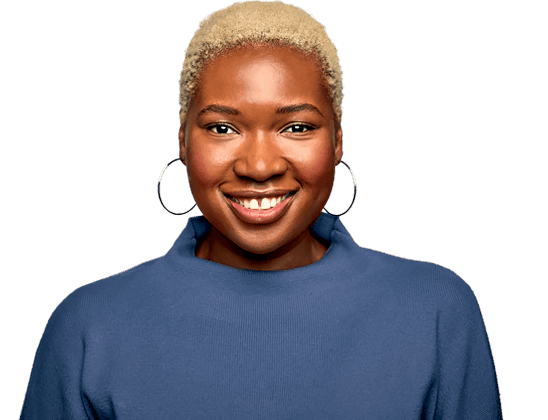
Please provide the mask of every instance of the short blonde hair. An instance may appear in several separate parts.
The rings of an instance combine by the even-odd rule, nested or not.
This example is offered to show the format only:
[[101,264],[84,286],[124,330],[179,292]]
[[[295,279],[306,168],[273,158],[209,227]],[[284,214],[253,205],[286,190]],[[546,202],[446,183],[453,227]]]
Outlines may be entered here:
[[319,64],[324,75],[336,119],[339,124],[342,116],[342,74],[336,48],[327,35],[324,26],[318,22],[301,8],[278,1],[271,2],[250,1],[233,4],[210,15],[201,22],[187,49],[180,80],[180,114],[181,124],[185,122],[191,99],[195,91],[199,74],[206,64],[220,54],[236,47],[258,43],[289,46],[315,58]]

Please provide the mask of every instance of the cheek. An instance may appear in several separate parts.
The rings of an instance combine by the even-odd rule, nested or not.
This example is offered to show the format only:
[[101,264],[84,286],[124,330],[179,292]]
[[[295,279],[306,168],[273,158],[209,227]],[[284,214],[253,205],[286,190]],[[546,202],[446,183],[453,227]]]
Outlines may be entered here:
[[307,183],[316,188],[327,188],[331,189],[334,177],[334,151],[331,143],[324,142],[314,147],[302,147],[300,164],[298,166],[300,169],[300,174],[304,183]]
[[189,146],[187,156],[187,164],[189,180],[191,184],[195,184],[204,187],[215,185],[219,182],[226,170],[227,162],[227,154],[222,152],[221,148],[211,148],[204,145],[196,145],[189,142]]

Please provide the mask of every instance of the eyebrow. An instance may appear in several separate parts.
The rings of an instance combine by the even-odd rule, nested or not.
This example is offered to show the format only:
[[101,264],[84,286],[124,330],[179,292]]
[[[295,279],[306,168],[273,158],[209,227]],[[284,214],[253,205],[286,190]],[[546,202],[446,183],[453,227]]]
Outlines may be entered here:
[[[323,117],[323,115],[317,107],[311,104],[307,103],[299,104],[285,106],[277,108],[275,112],[278,114],[290,114],[299,112],[305,110],[311,111],[317,113]],[[197,118],[207,113],[215,113],[231,115],[241,115],[240,111],[234,108],[222,105],[212,104],[205,107],[198,113]]]

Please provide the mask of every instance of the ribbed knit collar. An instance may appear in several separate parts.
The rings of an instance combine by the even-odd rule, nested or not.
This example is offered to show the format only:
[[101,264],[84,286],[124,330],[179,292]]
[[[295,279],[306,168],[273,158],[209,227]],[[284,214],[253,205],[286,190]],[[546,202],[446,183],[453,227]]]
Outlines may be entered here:
[[341,222],[338,217],[322,213],[311,227],[312,233],[321,238],[330,244],[328,249],[322,258],[316,262],[305,266],[285,270],[271,271],[262,271],[236,268],[195,257],[195,249],[198,240],[210,230],[211,225],[204,216],[193,217],[189,219],[185,228],[181,233],[170,250],[163,258],[172,267],[193,277],[205,278],[221,286],[225,284],[232,286],[239,284],[246,287],[255,284],[265,285],[274,287],[285,286],[295,282],[301,285],[309,281],[316,281],[320,277],[340,277],[349,267],[359,248]]

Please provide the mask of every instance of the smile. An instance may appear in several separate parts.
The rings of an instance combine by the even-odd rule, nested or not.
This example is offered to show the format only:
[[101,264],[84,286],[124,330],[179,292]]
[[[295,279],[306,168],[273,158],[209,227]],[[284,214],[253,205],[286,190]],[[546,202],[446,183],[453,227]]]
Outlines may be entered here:
[[256,210],[261,211],[268,210],[276,206],[294,194],[294,192],[288,194],[275,197],[267,197],[245,198],[239,199],[235,197],[227,196],[232,201],[239,204],[247,209]]
[[263,224],[272,223],[276,221],[285,214],[297,191],[294,191],[289,193],[281,195],[277,195],[261,196],[259,192],[255,197],[251,194],[245,194],[246,196],[235,197],[227,194],[224,194],[228,204],[240,219],[245,222],[255,224]]

